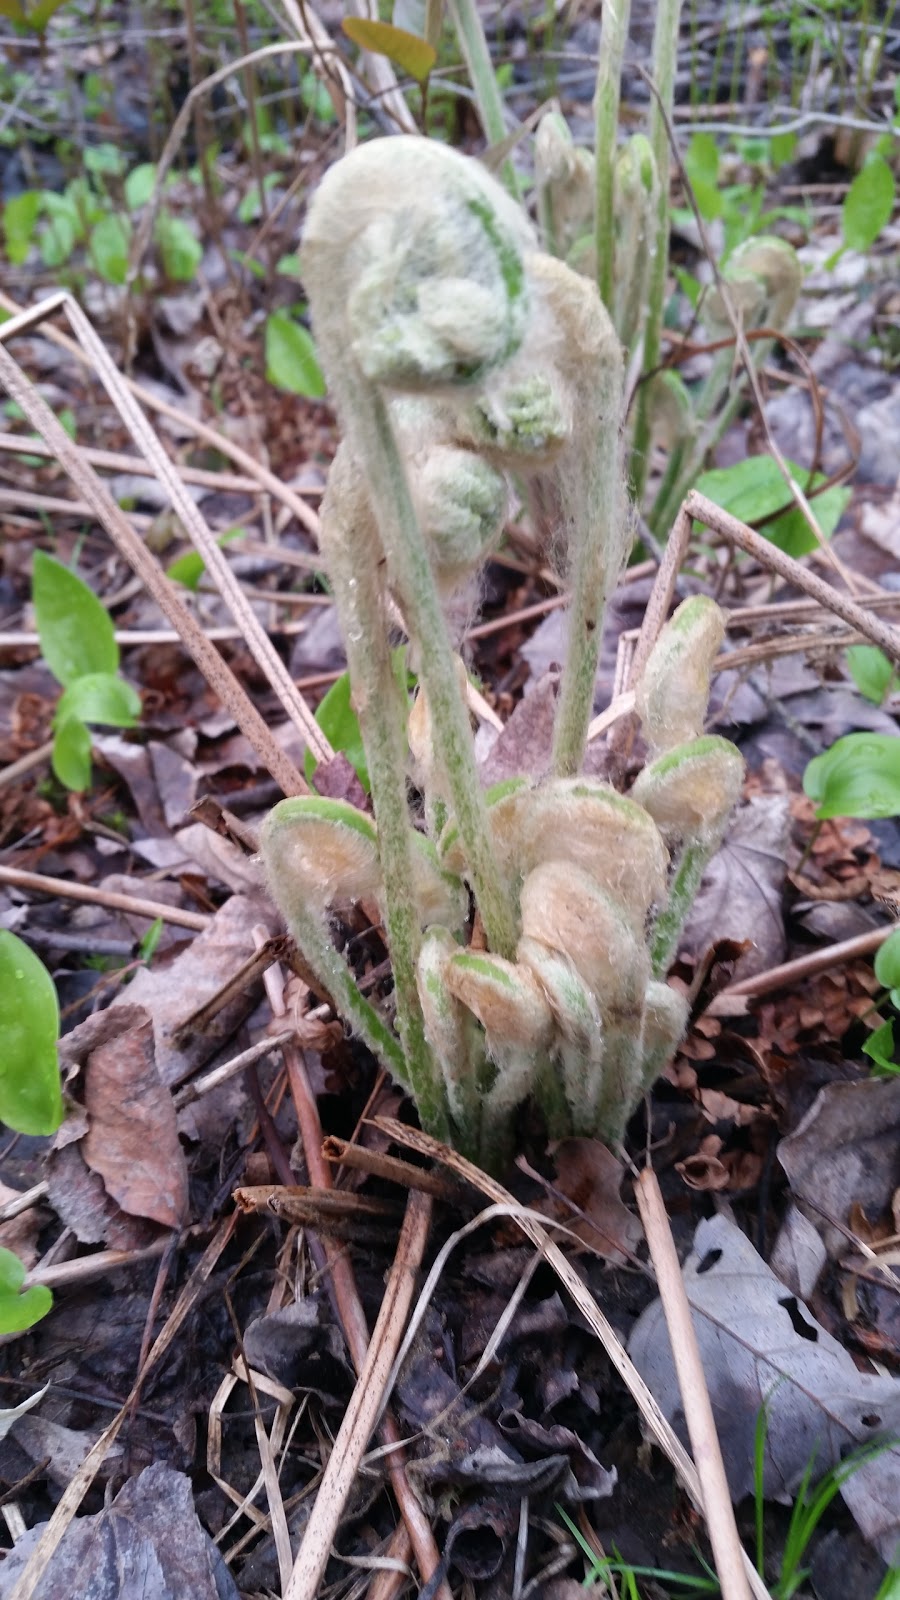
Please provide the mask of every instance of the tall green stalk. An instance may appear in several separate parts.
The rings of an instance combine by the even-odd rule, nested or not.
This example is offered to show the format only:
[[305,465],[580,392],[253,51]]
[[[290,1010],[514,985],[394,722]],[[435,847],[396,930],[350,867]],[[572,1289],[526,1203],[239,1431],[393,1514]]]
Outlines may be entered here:
[[[653,74],[656,92],[653,96],[650,115],[649,136],[659,181],[655,236],[651,252],[644,340],[643,371],[645,375],[653,372],[659,364],[668,264],[669,225],[669,181],[670,161],[668,124],[671,124],[681,8],[681,0],[658,0],[654,38]],[[651,435],[647,383],[640,387],[632,450],[632,491],[639,506],[642,499],[648,470]]]
[[615,273],[614,220],[614,197],[617,135],[622,69],[629,25],[631,0],[604,0],[595,100],[596,116],[595,127],[596,197],[595,232],[598,284],[603,302],[612,315],[614,301]]
[[[501,95],[484,32],[476,0],[448,0],[448,5],[475,95],[476,103],[485,133],[491,145],[501,146],[508,136]],[[512,161],[508,158],[501,167],[503,179],[511,193],[518,201],[523,199],[522,187]]]
[[333,472],[322,516],[322,544],[339,611],[356,708],[367,758],[378,837],[378,852],[383,877],[385,926],[394,981],[397,1024],[407,1064],[407,1077],[425,1126],[441,1138],[447,1134],[446,1108],[441,1079],[426,1039],[416,977],[420,932],[415,893],[410,820],[406,786],[405,708],[399,694],[390,651],[384,592],[362,496],[353,481],[353,462],[341,461]]

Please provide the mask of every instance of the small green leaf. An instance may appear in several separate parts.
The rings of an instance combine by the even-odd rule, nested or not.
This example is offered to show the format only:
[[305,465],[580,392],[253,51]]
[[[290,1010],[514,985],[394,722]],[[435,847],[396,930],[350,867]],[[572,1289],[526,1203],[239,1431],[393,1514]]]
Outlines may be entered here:
[[797,135],[794,131],[774,135],[769,142],[770,158],[773,166],[776,170],[791,160],[797,143]]
[[180,282],[190,282],[195,276],[203,254],[202,245],[188,224],[166,212],[162,212],[158,217],[155,228],[155,239],[160,251],[165,272],[169,279]]
[[719,153],[715,136],[709,132],[697,132],[691,136],[684,159],[685,166],[692,183],[700,181],[715,186],[718,180],[719,166]]
[[150,926],[139,942],[138,951],[141,960],[149,963],[156,951],[163,931],[163,919],[158,916]]
[[[789,502],[790,492],[774,459],[766,454],[744,459],[727,468],[714,469],[701,475],[696,484],[697,490],[739,519],[749,523],[759,522]],[[761,532],[776,546],[796,558],[817,547],[817,542],[799,508],[793,507],[764,526]],[[852,492],[835,486],[814,497],[811,506],[826,539],[833,534]],[[787,461],[788,466],[796,481],[806,488],[807,473],[793,462]],[[809,488],[815,488],[826,480],[818,474]]]
[[103,142],[94,146],[87,146],[83,153],[83,161],[85,169],[93,174],[117,176],[123,172],[125,165],[125,157],[119,146],[110,142]]
[[90,255],[97,272],[108,282],[115,285],[124,285],[127,275],[129,246],[131,231],[127,218],[113,214],[104,217],[93,226],[89,242]]
[[281,257],[276,264],[276,273],[296,279],[302,279],[300,256],[294,252]]
[[847,664],[857,688],[867,699],[880,706],[884,700],[894,678],[894,667],[890,660],[878,647],[870,645],[856,645],[848,648],[846,652]]
[[874,961],[875,976],[883,987],[892,990],[900,988],[900,928],[895,928],[877,952]]
[[55,986],[45,966],[24,942],[7,930],[0,930],[0,1119],[18,1132],[42,1136],[56,1131],[64,1117],[56,1043],[59,1031],[59,1012]]
[[266,378],[274,385],[289,392],[314,399],[321,399],[326,391],[325,380],[319,365],[311,335],[285,311],[273,312],[267,319],[265,333]]
[[77,793],[85,792],[91,784],[91,737],[87,726],[77,717],[71,716],[55,726],[51,762],[54,774],[64,786]]
[[804,791],[817,806],[816,815],[821,819],[842,816],[869,819],[891,818],[900,814],[900,736],[862,732],[846,735],[807,765],[803,780]]
[[129,210],[136,210],[148,203],[153,192],[156,178],[156,165],[152,163],[141,163],[130,171],[124,182],[124,194]]
[[44,1317],[51,1309],[53,1302],[52,1292],[44,1285],[34,1285],[22,1292],[22,1287],[26,1274],[24,1265],[16,1255],[4,1248],[0,1248],[0,1333],[7,1334],[25,1331]]
[[894,1043],[893,1022],[889,1020],[872,1032],[862,1047],[864,1053],[872,1059],[876,1067],[876,1076],[883,1076],[900,1073],[900,1067],[894,1059]]
[[[349,673],[345,672],[331,686],[316,710],[315,720],[336,752],[342,752],[350,762],[366,792],[371,791],[365,751],[358,720],[351,703],[351,689]],[[307,748],[304,759],[305,773],[308,782],[314,783],[314,774],[318,762],[312,751]]]
[[93,673],[77,678],[64,692],[55,711],[55,723],[60,727],[70,716],[88,724],[93,723],[123,727],[134,727],[141,714],[141,700],[134,688],[117,674]]
[[698,279],[681,267],[675,266],[674,270],[676,279],[682,292],[688,300],[692,308],[696,310],[702,290],[702,285]]
[[419,36],[387,23],[349,16],[342,21],[343,32],[353,42],[366,51],[385,56],[404,72],[419,82],[425,82],[436,63],[437,55],[432,45]]
[[859,171],[851,184],[844,201],[841,218],[845,246],[863,253],[870,247],[890,219],[893,210],[896,185],[892,169],[881,155],[874,155]]
[[[262,215],[262,201],[258,184],[254,183],[243,196],[237,208],[237,217],[240,222],[247,223],[258,221]],[[263,188],[267,193],[279,184],[281,175],[277,172],[271,172],[264,175],[263,182]]]
[[20,265],[26,261],[41,205],[41,196],[38,191],[28,190],[7,201],[3,208],[3,230],[7,256],[11,265]]
[[77,241],[77,221],[68,213],[59,212],[51,215],[38,233],[38,246],[43,264],[50,268],[56,268],[64,264],[70,257]]
[[[197,590],[201,578],[206,569],[204,559],[195,549],[174,560],[166,569],[166,575],[174,581],[193,591]],[[217,536],[217,543],[222,546],[243,535],[245,531],[242,527],[234,527]]]
[[84,582],[59,561],[38,549],[33,557],[33,599],[43,658],[58,682],[66,687],[76,679],[91,673],[115,673],[118,667],[119,653],[112,621],[108,613]]
[[38,2],[28,13],[25,20],[28,27],[34,32],[43,33],[46,29],[51,18],[68,0],[38,0]]
[[712,220],[721,215],[723,210],[723,197],[718,188],[719,154],[715,136],[707,132],[697,132],[692,136],[685,154],[685,168],[701,215],[707,220]]

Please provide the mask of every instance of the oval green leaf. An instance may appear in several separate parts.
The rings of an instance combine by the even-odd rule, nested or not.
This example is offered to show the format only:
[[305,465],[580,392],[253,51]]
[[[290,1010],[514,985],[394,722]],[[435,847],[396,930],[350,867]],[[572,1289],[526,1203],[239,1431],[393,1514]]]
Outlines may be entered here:
[[127,276],[130,235],[131,230],[127,218],[111,213],[98,221],[91,231],[89,245],[90,256],[95,269],[104,280],[115,285],[124,285]]
[[0,1119],[18,1132],[35,1135],[54,1133],[64,1118],[56,1042],[59,1029],[59,1012],[55,986],[45,966],[23,941],[7,930],[0,930]]
[[160,252],[165,272],[169,279],[179,282],[191,282],[196,275],[203,253],[201,242],[187,223],[163,211],[158,218],[155,229],[155,239]]
[[325,380],[318,362],[314,344],[310,334],[285,311],[273,312],[266,320],[265,334],[266,377],[270,383],[289,392],[314,399],[321,399],[326,391]]
[[133,687],[117,674],[103,673],[92,673],[79,678],[64,691],[56,709],[55,722],[59,728],[72,716],[87,724],[93,723],[123,727],[134,727],[141,714],[141,699]]
[[343,32],[351,41],[367,51],[387,57],[403,72],[421,83],[427,79],[437,60],[436,50],[424,38],[387,23],[350,16],[342,21]]
[[846,652],[847,664],[856,686],[865,697],[877,705],[881,705],[894,677],[894,665],[879,647],[870,645],[856,645],[848,648]]
[[53,1299],[51,1291],[45,1285],[34,1285],[22,1292],[21,1288],[25,1277],[25,1266],[14,1253],[0,1247],[0,1333],[7,1334],[25,1331],[46,1315],[52,1307]]
[[805,770],[803,784],[805,792],[816,805],[816,816],[821,819],[843,816],[870,819],[890,818],[900,814],[900,735],[854,733],[842,737],[828,750],[811,761]]
[[54,734],[51,762],[53,772],[60,782],[75,792],[83,792],[91,786],[91,740],[88,728],[79,718],[71,716],[57,725]]
[[130,210],[139,209],[150,200],[156,181],[156,163],[141,163],[132,169],[127,176],[124,183],[125,200]]
[[896,185],[892,169],[881,155],[873,155],[853,179],[844,201],[841,219],[845,246],[864,253],[873,243],[890,219],[893,209]]
[[[365,791],[370,793],[370,783],[365,751],[358,719],[351,703],[351,687],[349,673],[344,672],[331,686],[316,709],[315,720],[336,752],[343,753],[351,764]],[[314,775],[318,762],[312,751],[307,748],[304,758],[305,775],[310,783],[314,783]]]
[[891,991],[900,987],[900,927],[892,932],[876,954],[874,964],[875,974],[880,984]]
[[119,659],[113,624],[108,613],[83,581],[60,562],[41,551],[36,551],[33,560],[33,601],[43,657],[57,681],[66,686],[89,673],[116,673]]
[[875,1064],[874,1076],[886,1076],[900,1074],[900,1067],[894,1059],[895,1052],[893,1022],[889,1020],[873,1031],[862,1047],[863,1051]]

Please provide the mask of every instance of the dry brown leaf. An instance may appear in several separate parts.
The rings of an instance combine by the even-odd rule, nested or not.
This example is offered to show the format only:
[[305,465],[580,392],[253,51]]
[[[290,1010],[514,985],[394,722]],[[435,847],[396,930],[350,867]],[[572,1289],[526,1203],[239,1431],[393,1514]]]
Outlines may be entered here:
[[553,1213],[594,1251],[610,1262],[620,1264],[632,1257],[643,1235],[640,1220],[621,1202],[620,1191],[624,1175],[622,1166],[604,1145],[586,1138],[568,1138],[549,1146],[557,1168],[556,1188],[582,1215],[573,1214],[564,1203],[550,1204]]
[[188,1209],[188,1182],[185,1158],[177,1135],[175,1111],[170,1092],[161,1084],[154,1057],[152,1022],[149,1017],[99,1047],[90,1055],[85,1072],[85,1104],[90,1124],[81,1148],[87,1166],[101,1177],[107,1192],[124,1211],[174,1229],[183,1225]]

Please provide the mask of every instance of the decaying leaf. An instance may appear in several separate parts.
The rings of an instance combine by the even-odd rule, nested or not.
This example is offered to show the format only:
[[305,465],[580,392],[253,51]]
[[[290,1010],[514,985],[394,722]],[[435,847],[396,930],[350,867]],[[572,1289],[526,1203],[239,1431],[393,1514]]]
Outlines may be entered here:
[[[790,1500],[812,1460],[819,1476],[859,1443],[900,1434],[900,1384],[893,1378],[859,1371],[848,1351],[814,1320],[807,1308],[773,1274],[738,1227],[723,1215],[699,1223],[691,1255],[684,1265],[684,1277],[732,1494],[736,1501],[753,1492],[754,1434],[761,1406],[770,1406],[764,1480],[766,1497]],[[875,1542],[885,1559],[891,1560],[900,1532],[900,1448],[890,1448],[853,1474],[841,1491],[865,1536]],[[676,1431],[686,1440],[683,1412],[661,1302],[656,1300],[641,1316],[629,1341],[632,1358]]]
[[177,1135],[175,1111],[170,1092],[161,1084],[154,1060],[152,1022],[144,1013],[141,1021],[91,1054],[85,1073],[85,1105],[90,1124],[81,1148],[86,1165],[101,1176],[106,1191],[124,1211],[173,1229],[183,1225],[188,1204],[188,1178],[185,1158]]
[[[33,1593],[34,1600],[57,1600],[61,1595],[91,1596],[91,1600],[171,1600],[172,1595],[191,1596],[191,1600],[238,1600],[238,1591],[221,1555],[199,1523],[194,1507],[190,1478],[158,1463],[126,1483],[110,1506],[91,1516],[76,1518],[68,1526],[57,1549]],[[28,1530],[0,1565],[0,1600],[8,1600],[46,1525],[40,1524]]]
[[578,1209],[574,1212],[563,1204],[552,1205],[552,1215],[564,1223],[594,1251],[614,1264],[621,1264],[633,1256],[643,1236],[639,1219],[626,1206],[619,1196],[624,1174],[623,1168],[609,1149],[597,1141],[584,1138],[568,1138],[551,1147],[557,1171],[556,1189]]
[[837,1228],[829,1228],[819,1207],[838,1223],[848,1225],[852,1205],[859,1205],[872,1223],[889,1208],[900,1176],[900,1078],[831,1084],[822,1089],[794,1132],[780,1143],[777,1157],[788,1176],[795,1199],[813,1202],[812,1220],[824,1235],[830,1254],[836,1256],[846,1253],[847,1239]]

